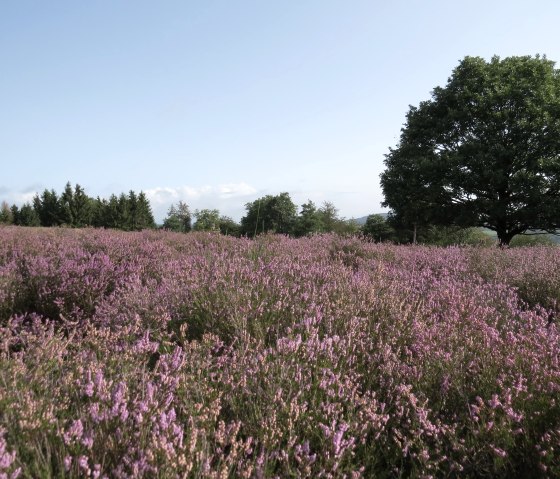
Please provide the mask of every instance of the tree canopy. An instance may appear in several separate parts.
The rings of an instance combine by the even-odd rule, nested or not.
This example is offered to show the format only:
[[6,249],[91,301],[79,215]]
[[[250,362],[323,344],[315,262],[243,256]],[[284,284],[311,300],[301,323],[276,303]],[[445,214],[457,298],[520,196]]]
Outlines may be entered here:
[[32,204],[26,203],[20,207],[14,204],[10,208],[4,201],[0,209],[0,223],[6,223],[21,226],[60,226],[81,228],[90,226],[121,229],[126,230],[140,230],[156,227],[150,203],[144,191],[137,194],[132,190],[127,194],[121,193],[118,197],[113,193],[107,201],[98,197],[95,199],[88,196],[83,188],[77,183],[73,189],[69,181],[59,196],[54,189],[46,189],[40,194],[36,194],[33,199]]
[[177,205],[172,205],[169,209],[163,224],[164,228],[178,232],[189,232],[192,228],[192,219],[190,209],[188,205],[182,201],[178,201]]
[[364,235],[369,237],[379,242],[386,241],[390,240],[394,235],[394,231],[390,224],[386,220],[382,215],[378,214],[372,214],[367,217],[365,223],[362,227],[361,230]]
[[[274,195],[267,195],[245,205],[247,212],[240,225],[230,217],[221,215],[218,209],[197,209],[192,214],[189,205],[182,201],[171,205],[163,222],[163,228],[176,232],[209,231],[237,237],[244,235],[251,237],[263,233],[275,233],[298,236],[302,236],[320,233],[354,234],[360,230],[356,221],[339,217],[337,209],[332,202],[325,201],[319,208],[310,200],[301,206],[301,214],[287,192]],[[15,204],[11,206],[5,201],[0,202],[0,225],[7,224],[26,226],[102,227],[132,231],[156,227],[150,203],[144,192],[137,193],[131,189],[128,193],[113,194],[107,199],[89,197],[78,183],[73,187],[69,181],[60,195],[53,189],[46,189],[40,194],[34,196],[32,204],[26,203],[20,207]]]
[[318,209],[313,201],[309,200],[307,202],[301,205],[301,211],[296,221],[294,229],[294,234],[299,237],[315,233],[323,232],[323,227]]
[[200,210],[196,209],[194,215],[196,221],[193,228],[196,231],[219,231],[220,227],[220,217],[219,210],[215,209],[204,209]]
[[432,224],[485,227],[495,231],[501,244],[508,244],[515,235],[534,230],[554,233],[560,226],[560,73],[546,57],[494,57],[488,62],[478,57],[466,57],[452,73],[445,87],[435,87],[429,100],[421,102],[418,107],[410,106],[398,145],[387,154],[385,160],[386,169],[380,177],[385,199],[383,205],[392,208],[392,214],[415,231],[417,226]]
[[262,233],[271,232],[283,234],[292,234],[297,215],[297,208],[286,191],[277,195],[267,195],[245,205],[247,213],[241,220],[241,233],[251,236]]

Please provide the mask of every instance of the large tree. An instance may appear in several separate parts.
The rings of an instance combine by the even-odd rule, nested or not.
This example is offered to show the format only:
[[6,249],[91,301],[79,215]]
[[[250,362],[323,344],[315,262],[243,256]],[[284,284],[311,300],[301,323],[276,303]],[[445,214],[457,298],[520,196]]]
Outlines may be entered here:
[[[150,204],[146,194],[142,191],[136,196],[133,191],[129,191],[129,200],[131,203],[131,210],[133,213],[133,229],[138,230],[155,228],[155,222]],[[133,198],[134,202],[132,204]]]
[[39,218],[41,226],[58,226],[64,222],[64,213],[58,196],[54,189],[49,190],[45,189],[41,195],[36,194],[33,199],[33,208]]
[[261,233],[271,232],[283,234],[292,234],[297,216],[297,208],[286,191],[277,195],[267,195],[245,205],[247,213],[241,220],[241,232],[249,236],[254,236]]
[[299,237],[316,233],[322,232],[323,228],[319,212],[314,202],[308,199],[308,202],[301,205],[301,211],[296,220],[294,230],[294,234]]
[[398,218],[415,230],[417,226],[432,224],[485,227],[495,231],[501,244],[507,245],[515,235],[537,230],[554,233],[560,226],[560,71],[545,57],[494,57],[488,62],[478,57],[466,57],[453,72],[445,87],[435,87],[432,98],[409,110],[398,145],[385,156],[386,171],[381,174],[381,183],[385,197],[384,206],[390,207]]
[[6,201],[2,201],[0,208],[0,223],[9,224],[13,223],[14,221],[13,214],[10,208],[10,206]]
[[339,216],[339,211],[331,201],[324,201],[321,207],[317,211],[317,213],[321,227],[321,231],[327,233],[335,233],[341,235],[356,234],[359,229],[359,225],[352,219],[348,220],[345,218]]
[[164,220],[163,227],[168,230],[180,232],[189,232],[192,228],[192,221],[190,209],[188,205],[182,201],[178,201],[177,205],[171,205],[168,211],[167,216]]
[[89,198],[82,187],[77,183],[73,191],[70,182],[67,182],[64,190],[60,197],[60,202],[63,221],[66,224],[75,227],[82,227],[90,225],[92,221],[92,210],[93,200]]
[[227,216],[223,215],[219,217],[219,229],[221,234],[232,236],[236,236],[237,237],[241,235],[240,225],[231,218]]
[[16,204],[12,205],[10,210],[11,212],[13,224],[20,226],[39,226],[41,225],[39,217],[35,209],[31,205],[30,203],[25,203],[20,209]]
[[393,237],[395,232],[391,226],[387,221],[386,218],[379,214],[372,214],[367,217],[365,224],[362,226],[361,230],[364,235],[369,237],[376,241],[380,242],[389,240]]
[[220,215],[219,210],[215,209],[204,209],[200,210],[196,209],[193,216],[197,219],[193,227],[194,231],[220,231]]

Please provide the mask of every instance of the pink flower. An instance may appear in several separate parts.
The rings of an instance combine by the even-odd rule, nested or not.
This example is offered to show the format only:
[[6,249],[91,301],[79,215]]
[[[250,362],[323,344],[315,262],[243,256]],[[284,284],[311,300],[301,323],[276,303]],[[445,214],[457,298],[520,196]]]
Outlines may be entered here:
[[69,429],[64,433],[64,441],[66,445],[73,443],[74,441],[78,441],[82,438],[84,430],[83,425],[80,419],[76,419],[78,420],[73,420],[71,425]]
[[507,452],[500,448],[499,448],[492,445],[490,447],[494,453],[498,456],[502,458],[507,456]]

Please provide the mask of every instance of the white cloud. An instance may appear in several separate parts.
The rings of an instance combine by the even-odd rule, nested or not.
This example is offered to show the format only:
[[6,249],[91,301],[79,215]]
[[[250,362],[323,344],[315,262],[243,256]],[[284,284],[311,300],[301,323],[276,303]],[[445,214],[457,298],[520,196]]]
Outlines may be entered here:
[[188,202],[190,200],[197,200],[203,198],[218,197],[216,198],[225,199],[249,196],[256,193],[256,189],[246,183],[230,183],[214,186],[207,185],[199,187],[184,186],[174,187],[158,187],[146,190],[145,193],[151,202],[157,204],[164,204],[181,200]]
[[33,191],[33,192],[22,193],[18,194],[15,195],[16,201],[14,202],[19,203],[30,203],[34,200],[33,199],[38,192]]
[[[239,216],[245,202],[243,198],[248,199],[259,191],[245,182],[240,183],[229,183],[212,186],[208,185],[197,187],[187,186],[187,185],[176,187],[157,187],[145,190],[146,195],[150,201],[157,221],[165,217],[168,208],[173,204],[182,201],[188,204],[192,212],[196,209],[211,208],[219,209],[222,213],[234,216]],[[228,200],[238,199],[240,200],[233,203]]]
[[219,192],[219,197],[224,199],[229,198],[248,196],[255,194],[257,190],[251,186],[245,183],[231,183],[227,184],[219,185],[217,188]]
[[0,201],[5,201],[9,204],[15,204],[19,206],[23,205],[25,203],[32,203],[34,196],[39,192],[37,191],[16,192],[6,188],[1,191],[0,197]]

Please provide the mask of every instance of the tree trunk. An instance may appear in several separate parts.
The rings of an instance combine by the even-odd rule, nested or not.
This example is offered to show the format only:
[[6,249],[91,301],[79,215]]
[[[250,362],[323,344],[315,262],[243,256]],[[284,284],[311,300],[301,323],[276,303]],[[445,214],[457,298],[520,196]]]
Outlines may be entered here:
[[417,225],[415,222],[413,225],[413,244],[416,245],[417,243]]
[[511,231],[503,230],[499,229],[497,232],[498,242],[499,247],[507,247],[511,241],[514,235]]

